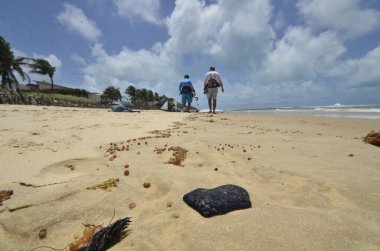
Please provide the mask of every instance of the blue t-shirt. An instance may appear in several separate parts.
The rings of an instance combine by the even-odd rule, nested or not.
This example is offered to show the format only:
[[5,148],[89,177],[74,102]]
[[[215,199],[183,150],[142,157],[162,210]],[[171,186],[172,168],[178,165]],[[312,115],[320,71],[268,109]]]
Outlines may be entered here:
[[184,79],[180,82],[179,86],[179,90],[181,94],[188,94],[194,91],[194,89],[191,81],[189,80],[191,79]]

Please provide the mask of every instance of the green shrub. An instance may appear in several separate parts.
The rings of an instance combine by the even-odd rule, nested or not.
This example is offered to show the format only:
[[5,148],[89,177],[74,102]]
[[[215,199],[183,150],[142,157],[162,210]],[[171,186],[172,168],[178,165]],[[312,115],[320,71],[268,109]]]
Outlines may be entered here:
[[27,91],[22,91],[24,95],[28,95],[42,97],[45,99],[53,99],[58,101],[62,101],[80,104],[96,104],[96,101],[88,99],[89,98],[75,96],[71,95],[66,95],[57,93],[36,91],[29,90]]

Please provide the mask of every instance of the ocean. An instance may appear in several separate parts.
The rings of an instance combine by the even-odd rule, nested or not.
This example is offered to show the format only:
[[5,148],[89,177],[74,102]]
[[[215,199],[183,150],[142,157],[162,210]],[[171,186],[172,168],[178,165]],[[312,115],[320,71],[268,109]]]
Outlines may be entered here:
[[330,106],[317,106],[295,107],[279,107],[275,108],[253,109],[226,110],[224,112],[264,114],[281,115],[309,116],[318,117],[342,118],[359,119],[367,119],[380,120],[380,104],[376,105],[349,105],[335,104]]

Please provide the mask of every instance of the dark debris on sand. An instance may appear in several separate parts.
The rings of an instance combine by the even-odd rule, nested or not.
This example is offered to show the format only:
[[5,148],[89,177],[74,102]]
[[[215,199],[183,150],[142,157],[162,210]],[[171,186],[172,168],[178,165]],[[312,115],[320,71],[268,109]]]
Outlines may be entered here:
[[380,146],[380,131],[378,132],[372,131],[368,133],[363,139],[364,142],[377,146]]
[[199,188],[192,191],[184,195],[183,200],[191,207],[205,217],[212,217],[212,216],[225,214],[234,210],[250,208],[251,207],[251,203],[248,192],[243,188],[232,184],[228,184],[211,189],[207,189]]
[[[102,228],[97,232],[90,238],[88,243],[74,243],[70,246],[70,250],[81,251],[103,251],[107,250],[126,237],[128,231],[127,230],[131,222],[130,217],[126,217],[111,224],[106,227]],[[76,248],[76,244],[78,244],[82,247]],[[100,226],[94,226],[97,228]]]
[[1,190],[0,193],[0,206],[1,206],[3,201],[10,199],[10,198],[13,194],[13,190]]

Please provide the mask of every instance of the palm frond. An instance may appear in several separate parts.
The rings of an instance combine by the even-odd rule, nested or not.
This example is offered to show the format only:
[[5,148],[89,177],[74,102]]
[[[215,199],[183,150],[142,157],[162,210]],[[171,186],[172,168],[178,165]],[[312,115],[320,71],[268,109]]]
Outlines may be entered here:
[[[21,67],[20,65],[15,65],[11,68],[19,74],[17,75],[20,75],[22,79],[23,80],[27,79],[28,81],[29,82],[30,82],[30,78],[28,74],[25,72],[24,71]],[[12,75],[14,76],[13,72]]]

